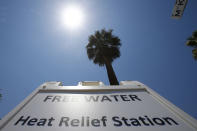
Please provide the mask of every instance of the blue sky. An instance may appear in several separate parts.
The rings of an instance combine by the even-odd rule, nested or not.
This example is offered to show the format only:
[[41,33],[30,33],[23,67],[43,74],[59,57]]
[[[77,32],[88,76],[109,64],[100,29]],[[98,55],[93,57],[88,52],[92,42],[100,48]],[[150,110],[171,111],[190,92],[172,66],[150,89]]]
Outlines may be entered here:
[[[107,85],[109,84],[105,67],[101,67],[88,60],[85,47],[88,42],[88,36],[103,28],[110,29],[114,29],[114,34],[118,36],[121,40],[121,57],[113,62],[113,66],[119,81],[124,80],[137,80],[147,85],[158,93],[195,118],[197,118],[197,105],[195,101],[197,98],[196,94],[197,90],[196,86],[197,62],[192,57],[191,49],[185,45],[186,40],[197,27],[196,7],[197,1],[189,1],[182,18],[178,20],[170,18],[176,0],[163,1],[149,0],[138,1],[140,0],[126,0],[122,1],[106,0],[28,0],[19,0],[15,1],[7,0],[0,0],[0,84],[0,92],[4,95],[0,101],[0,118],[4,116],[41,84],[47,81],[61,81],[65,85],[76,85],[80,81],[93,81],[97,80],[102,81]],[[61,8],[72,3],[82,6],[86,18],[82,27],[73,31],[66,28],[62,27],[59,16],[59,12]]]

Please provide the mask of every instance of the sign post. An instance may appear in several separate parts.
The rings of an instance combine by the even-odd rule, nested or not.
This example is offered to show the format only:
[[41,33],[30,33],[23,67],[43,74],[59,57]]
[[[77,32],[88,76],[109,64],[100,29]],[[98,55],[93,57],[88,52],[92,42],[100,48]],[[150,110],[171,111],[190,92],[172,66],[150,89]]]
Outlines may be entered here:
[[184,10],[186,6],[188,0],[176,0],[175,6],[174,6],[172,14],[172,18],[174,18],[178,19],[182,17]]
[[1,131],[64,131],[73,131],[77,130],[88,131],[129,131],[133,130],[138,131],[188,131],[197,131],[197,125],[196,120],[191,117],[163,98],[142,83],[135,81],[126,82],[122,81],[120,86],[104,86],[103,84],[96,86],[60,86],[61,82],[46,83],[37,88],[29,97],[11,112],[1,121],[0,128]]

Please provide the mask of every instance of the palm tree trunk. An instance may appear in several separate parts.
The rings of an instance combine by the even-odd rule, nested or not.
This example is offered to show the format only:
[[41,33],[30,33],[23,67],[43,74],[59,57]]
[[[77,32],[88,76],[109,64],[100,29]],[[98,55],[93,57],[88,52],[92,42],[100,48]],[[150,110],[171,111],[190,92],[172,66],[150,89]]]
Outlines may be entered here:
[[108,78],[110,83],[110,85],[119,85],[119,83],[116,76],[111,63],[104,57],[106,69],[107,69]]

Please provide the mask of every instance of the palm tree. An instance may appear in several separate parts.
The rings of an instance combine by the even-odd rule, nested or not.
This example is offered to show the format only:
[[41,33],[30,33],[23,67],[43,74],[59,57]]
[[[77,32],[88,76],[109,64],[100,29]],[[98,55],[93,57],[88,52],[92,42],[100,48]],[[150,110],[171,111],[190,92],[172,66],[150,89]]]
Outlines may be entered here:
[[186,44],[188,46],[190,46],[194,48],[192,51],[193,56],[196,61],[197,59],[197,30],[193,32],[192,36],[187,39],[188,40]]
[[104,29],[103,29],[100,31],[97,30],[94,34],[89,36],[89,41],[86,47],[87,51],[88,58],[91,60],[93,60],[94,63],[99,65],[100,66],[106,66],[108,77],[111,86],[112,85],[119,85],[119,83],[116,76],[114,71],[112,65],[113,60],[119,57],[120,57],[120,53],[119,49],[121,45],[120,40],[118,37],[113,35],[112,32],[113,30],[111,29],[107,31]]

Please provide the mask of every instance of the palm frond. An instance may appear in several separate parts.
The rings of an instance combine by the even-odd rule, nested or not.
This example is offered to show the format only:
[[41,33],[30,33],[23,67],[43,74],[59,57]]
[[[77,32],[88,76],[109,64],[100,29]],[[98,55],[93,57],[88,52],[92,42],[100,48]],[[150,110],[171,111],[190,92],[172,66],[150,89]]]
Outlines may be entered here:
[[197,60],[197,48],[196,48],[192,50],[192,53],[195,60]]
[[100,30],[102,31],[95,31],[95,33],[93,35],[89,36],[88,42],[89,40],[89,42],[86,47],[87,51],[88,57],[91,61],[92,59],[94,63],[100,65],[98,66],[103,66],[104,64],[103,55],[111,64],[113,61],[113,60],[119,57],[120,57],[120,53],[119,49],[121,45],[120,40],[117,36],[115,36],[112,34],[113,30],[111,29],[107,31],[104,29]]
[[193,40],[188,40],[186,44],[187,46],[196,47],[197,47],[197,41]]
[[192,33],[192,37],[197,40],[197,30]]

